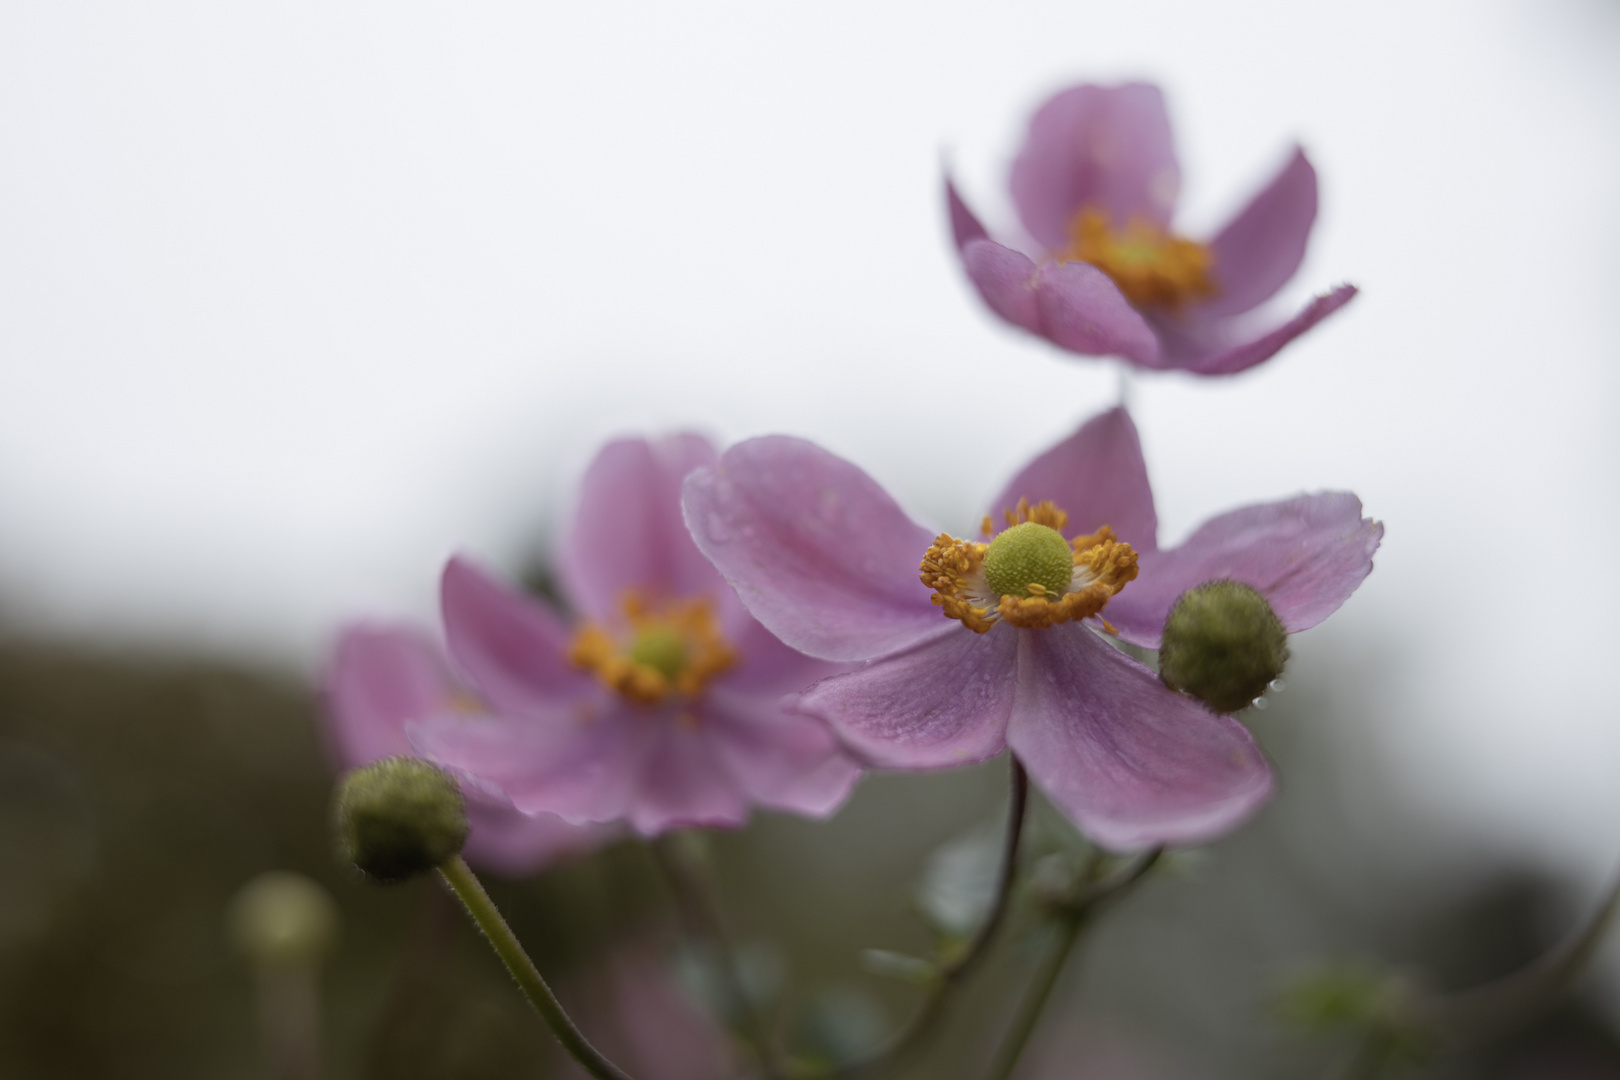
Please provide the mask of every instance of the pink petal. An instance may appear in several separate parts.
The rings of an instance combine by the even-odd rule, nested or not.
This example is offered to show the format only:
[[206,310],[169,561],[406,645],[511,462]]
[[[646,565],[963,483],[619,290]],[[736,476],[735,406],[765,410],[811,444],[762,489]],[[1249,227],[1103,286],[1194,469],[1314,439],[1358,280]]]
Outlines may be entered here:
[[528,876],[568,855],[584,852],[614,838],[618,832],[610,827],[572,825],[550,814],[525,814],[508,805],[468,795],[468,814],[472,828],[463,854],[475,867],[512,877]]
[[1012,705],[1018,633],[1000,625],[980,636],[952,622],[946,629],[906,650],[872,661],[851,673],[825,679],[791,701],[788,707],[827,720],[849,748],[870,764],[901,769],[924,769],[953,766],[988,759],[1003,750],[1005,728]]
[[1048,499],[1068,513],[1067,537],[1089,534],[1106,524],[1112,526],[1120,538],[1132,544],[1138,551],[1152,551],[1156,545],[1156,514],[1139,438],[1133,422],[1124,407],[1116,407],[1085,422],[1074,434],[1036,457],[1018,473],[989,505],[990,517],[999,524],[1003,510],[1015,507],[1021,497],[1033,504]]
[[992,311],[1003,319],[1032,333],[1043,334],[1041,315],[1035,289],[1037,278],[1035,266],[1027,256],[987,239],[970,240],[961,250],[962,263],[968,277]]
[[582,706],[545,716],[464,718],[443,716],[409,726],[408,735],[417,753],[459,774],[467,787],[490,789],[524,813],[552,813],[574,824],[613,821],[622,818],[636,796],[637,775],[646,752],[647,733],[653,729],[644,712],[607,698],[591,711]]
[[721,748],[726,738],[699,714],[694,720],[665,715],[640,717],[645,727],[637,777],[627,814],[630,825],[644,836],[656,835],[673,828],[698,826],[735,827],[748,820],[750,802],[727,768]]
[[548,710],[596,691],[596,683],[568,663],[566,656],[571,633],[547,606],[488,574],[465,557],[457,556],[446,565],[441,584],[441,601],[448,649],[453,660],[497,712],[520,714]]
[[1317,296],[1290,320],[1263,333],[1234,342],[1237,337],[1229,320],[1216,319],[1203,322],[1193,320],[1177,323],[1161,318],[1156,326],[1164,349],[1162,367],[1183,369],[1202,375],[1234,374],[1268,360],[1293,340],[1350,302],[1359,290],[1353,285],[1339,285],[1326,294]]
[[448,702],[452,688],[437,646],[422,632],[401,626],[362,624],[343,629],[325,675],[322,695],[327,725],[340,767],[349,768],[387,757],[411,753],[404,731],[405,723],[437,714]]
[[729,637],[739,659],[736,665],[714,685],[731,693],[763,694],[775,698],[804,689],[821,679],[848,669],[848,665],[832,663],[814,658],[789,647],[745,612],[744,620]]
[[1211,317],[1246,313],[1273,296],[1295,274],[1303,260],[1318,206],[1316,172],[1298,147],[1283,168],[1211,242],[1218,294],[1198,310]]
[[1002,318],[1065,349],[1084,355],[1119,355],[1145,366],[1156,366],[1159,359],[1159,342],[1153,330],[1104,272],[1084,263],[1044,263],[1038,267],[1025,255],[988,239],[984,230],[947,179],[947,202],[953,232],[966,274],[991,310]]
[[790,646],[826,660],[855,660],[894,651],[937,629],[940,618],[919,578],[919,564],[935,536],[914,523],[871,478],[849,463],[804,440],[773,436],[749,440],[727,449],[716,468],[698,470],[686,481],[684,507],[692,536],[756,618]]
[[858,765],[848,757],[825,723],[812,717],[784,712],[780,695],[746,695],[715,686],[704,701],[703,720],[714,727],[716,749],[734,782],[757,804],[822,818],[842,805],[862,773]]
[[1162,844],[1187,844],[1210,840],[1236,827],[1264,802],[1272,788],[1269,767],[1242,723],[1210,712],[1197,702],[1167,689],[1149,669],[1109,646],[1083,625],[1069,624],[1024,633],[1018,660],[1017,700],[1006,739],[1035,782],[1087,837],[1108,849],[1127,850]]
[[1145,367],[1160,367],[1160,341],[1146,320],[1130,305],[1111,278],[1088,263],[1043,263],[1035,280],[1035,297],[1041,334],[1058,346],[1083,355],[1118,355]]
[[684,597],[719,592],[723,585],[709,562],[693,546],[680,515],[681,482],[692,469],[713,464],[718,455],[708,440],[696,434],[680,434],[659,440],[623,439],[606,444],[587,469],[581,483],[579,504],[561,543],[559,562],[567,594],[585,617],[599,621],[618,615],[621,596],[630,588],[646,594]]
[[1207,581],[1225,578],[1249,584],[1265,596],[1288,631],[1297,632],[1316,625],[1343,604],[1372,569],[1372,557],[1382,539],[1383,525],[1362,516],[1360,500],[1351,493],[1331,491],[1237,509],[1203,523],[1180,547],[1142,556],[1139,576],[1109,603],[1103,615],[1132,643],[1157,649],[1169,609],[1184,590]]
[[1057,93],[1032,115],[1026,140],[1011,169],[1010,189],[1025,229],[1048,250],[1055,251],[1067,246],[1069,221],[1082,206],[1097,206],[1121,224],[1136,216],[1163,226],[1170,222],[1180,182],[1168,117],[1160,90],[1152,85],[1136,83],[1113,87],[1079,85]]

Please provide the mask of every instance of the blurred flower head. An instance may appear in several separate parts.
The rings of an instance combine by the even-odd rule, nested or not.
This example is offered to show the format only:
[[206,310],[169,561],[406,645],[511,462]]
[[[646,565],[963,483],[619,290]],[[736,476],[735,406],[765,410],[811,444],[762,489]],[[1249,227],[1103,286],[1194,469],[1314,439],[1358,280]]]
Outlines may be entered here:
[[[329,740],[341,768],[349,769],[387,758],[413,753],[406,734],[408,725],[445,714],[484,713],[484,703],[450,676],[437,646],[421,631],[400,625],[356,624],[342,631],[325,675],[323,695]],[[474,788],[465,791],[471,831],[463,852],[474,865],[510,874],[528,874],[564,855],[592,847],[612,835],[606,828],[573,826],[548,813],[527,814]]]
[[1003,520],[984,517],[982,541],[966,541],[919,527],[866,473],[806,441],[774,436],[740,443],[686,482],[686,508],[694,536],[759,620],[794,647],[828,660],[865,662],[856,670],[825,679],[796,698],[794,708],[829,721],[850,747],[875,766],[925,770],[987,759],[1009,746],[1052,800],[1094,841],[1116,849],[1208,839],[1235,826],[1264,801],[1270,789],[1270,769],[1243,725],[1167,688],[1151,670],[1102,639],[1099,629],[1154,648],[1172,603],[1186,588],[1215,577],[1242,581],[1263,594],[1289,631],[1310,627],[1340,605],[1368,573],[1382,527],[1361,517],[1359,500],[1348,494],[1313,495],[1235,510],[1202,526],[1182,547],[1160,551],[1151,492],[1134,425],[1123,408],[1100,415],[1027,465],[989,505]]
[[1010,176],[1011,193],[1022,224],[1039,249],[1034,257],[992,240],[947,177],[946,194],[954,240],[968,276],[996,315],[1069,351],[1085,355],[1118,356],[1142,368],[1187,370],[1210,375],[1235,373],[1262,362],[1354,297],[1356,288],[1344,284],[1312,300],[1302,311],[1283,323],[1259,327],[1247,316],[1277,293],[1300,266],[1317,209],[1317,174],[1298,147],[1284,166],[1209,242],[1197,242],[1170,231],[1181,180],[1162,94],[1155,85],[1135,83],[1112,87],[1083,84],[1060,91],[1036,110]]
[[687,472],[716,461],[712,444],[693,434],[656,441],[628,439],[607,444],[585,472],[578,508],[564,533],[559,562],[562,591],[579,616],[570,622],[546,603],[496,578],[465,558],[452,559],[443,576],[443,611],[449,651],[494,715],[436,718],[412,731],[417,748],[528,812],[547,811],[574,822],[627,821],[643,835],[692,824],[738,826],[756,804],[815,816],[828,814],[846,798],[860,771],[820,720],[783,710],[781,697],[839,669],[788,649],[755,621],[693,544],[680,515],[680,485]]

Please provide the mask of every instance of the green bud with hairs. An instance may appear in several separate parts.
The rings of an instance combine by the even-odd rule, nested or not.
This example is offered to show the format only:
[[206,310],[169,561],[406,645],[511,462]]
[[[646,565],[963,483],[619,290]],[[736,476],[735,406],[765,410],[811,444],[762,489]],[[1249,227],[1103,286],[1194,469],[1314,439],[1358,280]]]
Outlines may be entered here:
[[1250,586],[1230,580],[1214,580],[1188,590],[1179,597],[1166,620],[1159,657],[1161,679],[1170,688],[1196,697],[1217,713],[1234,713],[1253,703],[1282,672],[1289,655],[1284,626],[1263,596]]
[[402,881],[433,869],[461,852],[469,830],[464,799],[454,778],[444,770],[421,759],[393,756],[354,770],[345,776],[339,788],[336,807],[338,833],[347,857],[368,876],[385,883]]

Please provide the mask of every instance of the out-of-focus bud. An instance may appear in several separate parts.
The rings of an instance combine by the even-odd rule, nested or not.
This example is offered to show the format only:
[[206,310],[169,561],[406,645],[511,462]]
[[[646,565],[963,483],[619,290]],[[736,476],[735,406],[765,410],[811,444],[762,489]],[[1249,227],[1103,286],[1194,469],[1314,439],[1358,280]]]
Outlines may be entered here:
[[1216,580],[1188,589],[1175,603],[1166,622],[1159,656],[1161,677],[1167,686],[1199,699],[1217,713],[1234,713],[1253,703],[1282,672],[1288,657],[1285,629],[1265,598],[1250,586],[1228,580]]
[[238,891],[230,906],[228,919],[231,936],[238,949],[258,967],[288,967],[318,964],[335,944],[340,924],[336,905],[325,889],[305,876],[287,871],[269,871],[251,880]]
[[342,781],[337,798],[337,828],[346,854],[365,874],[383,882],[398,882],[430,870],[461,852],[469,830],[464,800],[455,779],[441,768],[416,758],[396,757],[381,760],[350,772]]

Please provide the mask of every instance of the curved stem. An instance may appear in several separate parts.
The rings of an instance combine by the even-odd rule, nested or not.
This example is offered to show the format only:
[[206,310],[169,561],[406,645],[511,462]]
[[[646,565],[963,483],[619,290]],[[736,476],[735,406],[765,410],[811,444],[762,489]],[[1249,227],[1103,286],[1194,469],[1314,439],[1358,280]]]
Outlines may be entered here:
[[656,863],[668,882],[690,936],[707,940],[715,956],[715,966],[727,1004],[739,1030],[756,1054],[764,1077],[769,1080],[780,1075],[780,1057],[765,1018],[756,1006],[743,980],[734,942],[729,932],[711,882],[683,837],[676,834],[663,834],[649,845]]
[[865,1074],[880,1066],[902,1059],[917,1048],[943,1012],[951,992],[987,954],[989,945],[1006,919],[1017,872],[1017,858],[1028,801],[1028,781],[1026,771],[1016,757],[1010,757],[1008,814],[995,894],[990,911],[967,947],[938,967],[928,995],[908,1020],[885,1041],[865,1055],[835,1068],[830,1075],[843,1080]]
[[1063,910],[1059,923],[1057,943],[1042,961],[997,1052],[987,1076],[989,1080],[1004,1080],[1011,1075],[1039,1021],[1050,996],[1082,931],[1101,904],[1134,885],[1157,863],[1163,849],[1156,847],[1111,876],[1089,886]]
[[1565,990],[1590,960],[1620,908],[1620,874],[1615,875],[1601,903],[1586,922],[1555,948],[1513,973],[1466,991],[1411,1003],[1410,1021],[1451,1040],[1463,1041],[1484,1036],[1493,1038],[1533,1018],[1539,1011],[1548,1006]]
[[611,1062],[595,1049],[573,1023],[463,858],[458,855],[438,866],[440,874],[483,932],[530,1002],[568,1053],[596,1080],[631,1080],[630,1076]]
[[1011,1075],[1044,1010],[1046,1004],[1086,921],[1085,914],[1071,914],[1059,923],[1057,944],[1044,958],[1023,998],[1012,1026],[1004,1037],[987,1076],[988,1080],[1004,1080]]

